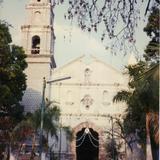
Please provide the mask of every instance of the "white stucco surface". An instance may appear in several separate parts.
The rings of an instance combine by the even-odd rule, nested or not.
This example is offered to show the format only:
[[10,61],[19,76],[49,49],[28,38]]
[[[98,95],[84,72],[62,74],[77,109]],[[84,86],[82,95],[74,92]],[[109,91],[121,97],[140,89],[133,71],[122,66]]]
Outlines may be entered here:
[[[61,67],[56,69],[53,73],[52,80],[69,76],[72,78],[70,79],[53,83],[51,86],[51,95],[50,97],[51,101],[56,101],[60,108],[61,112],[61,116],[60,121],[63,126],[69,126],[72,130],[78,126],[83,123],[87,122],[88,123],[92,123],[99,128],[104,132],[108,129],[111,128],[111,124],[110,120],[108,116],[116,116],[124,114],[126,106],[124,103],[113,103],[113,98],[117,92],[123,89],[127,89],[127,81],[128,81],[127,77],[122,74],[112,67],[95,57],[91,55],[90,57],[82,56]],[[61,149],[62,152],[67,152],[68,148],[67,141],[63,141]],[[53,149],[59,151],[59,145],[57,142],[57,146]],[[65,135],[64,132],[61,136],[62,139],[65,139]],[[86,68],[88,72],[86,75]]]

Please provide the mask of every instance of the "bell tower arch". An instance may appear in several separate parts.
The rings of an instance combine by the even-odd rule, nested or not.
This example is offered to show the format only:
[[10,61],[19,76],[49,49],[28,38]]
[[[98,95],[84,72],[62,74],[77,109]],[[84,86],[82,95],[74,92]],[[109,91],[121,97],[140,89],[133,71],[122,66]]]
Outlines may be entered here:
[[52,0],[30,0],[28,4],[26,6],[26,15],[25,24],[21,26],[22,40],[22,45],[27,55],[27,59],[28,67],[26,70],[27,80],[27,89],[25,93],[23,98],[22,103],[25,107],[25,111],[34,111],[40,105],[41,101],[42,84],[43,78],[45,76],[47,80],[51,76],[52,70],[52,68],[55,68],[56,66],[54,59],[54,43],[55,39],[53,23],[54,21],[53,4]]

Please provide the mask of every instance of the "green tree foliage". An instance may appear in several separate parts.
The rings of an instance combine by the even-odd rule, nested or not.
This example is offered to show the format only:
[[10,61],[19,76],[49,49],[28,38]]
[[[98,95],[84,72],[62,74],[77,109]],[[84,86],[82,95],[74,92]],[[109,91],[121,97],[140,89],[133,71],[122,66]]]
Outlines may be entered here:
[[139,62],[139,63],[133,66],[129,66],[127,67],[129,76],[130,76],[130,80],[128,84],[129,88],[129,90],[123,90],[117,93],[113,100],[115,102],[122,101],[126,101],[127,105],[126,115],[124,119],[124,129],[127,134],[132,133],[134,133],[136,129],[139,129],[140,136],[143,144],[145,144],[146,126],[146,113],[151,112],[156,112],[159,110],[158,103],[159,103],[158,96],[158,79],[153,78],[153,76],[151,76],[157,72],[157,66],[151,67],[153,68],[148,68],[145,62]]
[[160,16],[160,11],[158,7],[154,7],[153,9],[152,7],[152,11],[148,19],[148,22],[145,28],[144,29],[144,30],[146,33],[151,39],[151,40],[147,46],[145,50],[146,54],[144,54],[144,56],[147,61],[150,60],[159,61],[159,46],[160,48],[159,39],[160,30],[159,27],[160,19],[159,14]]
[[[28,113],[23,121],[20,122],[14,129],[12,133],[12,142],[16,142],[22,144],[23,144],[27,137],[32,137],[32,147],[31,158],[32,160],[34,156],[35,148],[36,138],[39,134],[41,122],[41,109],[37,109],[36,111],[32,113]],[[51,106],[51,102],[47,102],[45,106],[43,124],[43,129],[45,132],[47,136],[45,138],[43,135],[43,142],[42,142],[44,147],[47,147],[48,137],[50,133],[51,136],[55,136],[57,139],[57,131],[59,128],[59,122],[60,110],[58,106],[52,105]],[[21,151],[22,145],[21,146],[19,149],[19,153]]]
[[[150,136],[152,146],[152,150],[154,159],[157,159],[157,153],[159,142],[158,138],[159,134],[159,127],[158,120],[157,116],[159,112],[159,56],[159,8],[154,7],[149,17],[147,25],[144,30],[152,39],[147,46],[144,57],[145,57],[147,61],[143,62],[140,61],[139,63],[133,66],[129,66],[127,67],[130,80],[128,84],[130,90],[126,90],[118,92],[116,96],[114,97],[113,101],[124,101],[127,103],[127,107],[126,114],[124,118],[124,122],[123,124],[124,130],[127,134],[135,132],[136,129],[138,129],[140,134],[141,144],[145,145],[146,139],[146,134]],[[145,131],[147,126],[147,132]],[[145,122],[147,118],[147,123]]]
[[0,22],[0,116],[2,116],[6,114],[12,117],[14,117],[15,120],[20,118],[22,113],[23,109],[19,102],[20,101],[22,100],[23,92],[26,88],[26,76],[23,72],[24,70],[27,66],[27,64],[25,60],[26,56],[23,51],[22,47],[21,47],[14,45],[10,45],[12,41],[8,26],[6,23]]
[[[35,145],[36,141],[35,140],[37,136],[38,142],[40,137],[38,136],[40,132],[41,118],[41,109],[37,109],[35,112],[31,113],[27,113],[27,114],[24,119],[24,120],[19,123],[18,124],[14,129],[12,133],[12,140],[13,144],[21,144],[19,148],[19,151],[17,156],[18,158],[19,154],[23,147],[24,139],[25,141],[27,137],[32,137],[32,146],[31,159],[33,159],[35,150],[36,149]],[[62,126],[59,121],[60,115],[60,111],[59,107],[52,102],[48,102],[48,100],[47,99],[45,106],[44,112],[43,127],[43,132],[45,136],[43,136],[43,147],[46,149],[48,149],[48,140],[49,134],[52,138],[53,136],[57,139],[55,140],[58,140],[58,136],[57,134],[59,130],[63,130],[66,134],[67,138],[68,141],[72,140],[73,136],[70,127],[66,127]],[[50,147],[50,150],[51,152],[54,145],[53,143]]]
[[[49,133],[52,135],[50,136],[56,135],[56,134],[58,127],[59,124],[58,124],[60,113],[60,111],[58,107],[57,106],[47,107],[44,112],[44,125],[43,127],[47,134]],[[24,121],[21,122],[23,123],[18,124],[16,128],[15,129],[16,133],[15,131],[16,134],[18,130],[20,129],[20,130],[27,127],[28,128],[32,129],[32,131],[33,131],[37,134],[40,128],[41,120],[41,109],[37,109],[34,113],[28,113],[26,116]],[[22,134],[22,137],[23,138],[26,138],[24,137],[23,136]],[[19,135],[18,137],[20,137]]]
[[[23,106],[18,102],[22,100],[23,92],[26,88],[26,77],[24,73],[23,74],[24,69],[28,66],[25,60],[26,56],[23,51],[22,47],[21,47],[14,45],[10,46],[12,41],[11,36],[9,32],[9,26],[7,23],[0,21],[0,128],[1,132],[0,133],[1,145],[3,145],[3,151],[7,145],[7,149],[8,147],[7,159],[9,159],[9,148],[11,140],[10,133],[14,126],[21,120],[22,120],[23,114]],[[0,156],[2,155],[0,152]]]
[[[12,141],[15,142],[19,142],[17,143],[23,144],[24,140],[28,137],[32,137],[32,144],[31,159],[33,159],[35,150],[36,142],[36,138],[39,133],[41,122],[41,110],[39,109],[32,113],[28,113],[23,121],[16,126],[13,131],[12,136]],[[60,111],[58,107],[57,106],[53,106],[49,104],[50,105],[46,105],[46,107],[44,111],[44,115],[43,128],[47,136],[45,139],[43,136],[43,145],[44,147],[47,146],[48,136],[49,135],[57,137],[57,130],[59,129],[59,125],[58,120],[59,122]],[[21,150],[22,145],[21,146],[19,149],[19,153]]]

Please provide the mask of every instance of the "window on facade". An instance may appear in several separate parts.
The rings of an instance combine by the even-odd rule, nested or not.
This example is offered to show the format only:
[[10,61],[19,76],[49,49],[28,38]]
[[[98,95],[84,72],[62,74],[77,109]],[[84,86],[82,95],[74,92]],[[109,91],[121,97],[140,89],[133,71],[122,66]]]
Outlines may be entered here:
[[37,0],[39,2],[42,0]]
[[36,35],[37,36],[33,36],[32,39],[32,48],[31,53],[34,54],[39,54],[40,52],[40,37]]

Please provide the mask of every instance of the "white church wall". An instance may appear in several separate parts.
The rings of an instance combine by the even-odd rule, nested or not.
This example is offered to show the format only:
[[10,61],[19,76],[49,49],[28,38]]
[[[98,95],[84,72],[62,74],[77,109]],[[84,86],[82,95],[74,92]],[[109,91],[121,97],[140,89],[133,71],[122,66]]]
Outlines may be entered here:
[[[127,87],[125,83],[126,79],[123,75],[111,67],[97,60],[91,58],[92,60],[90,64],[85,64],[84,57],[80,57],[82,58],[77,59],[58,69],[53,74],[54,78],[58,77],[62,77],[66,75],[71,76],[71,79],[61,82],[56,83],[52,85],[53,95],[51,93],[51,98],[57,100],[60,104],[62,116],[62,121],[65,125],[69,125],[72,127],[74,127],[80,123],[87,121],[91,121],[99,126],[106,127],[106,119],[107,121],[106,115],[122,114],[125,109],[125,103],[113,103],[113,98],[116,93],[120,90]],[[90,77],[89,81],[85,82],[85,69],[88,68],[91,70]],[[71,101],[68,101],[68,91],[72,96]],[[86,107],[89,102],[89,108]],[[105,91],[105,96],[104,94]]]

